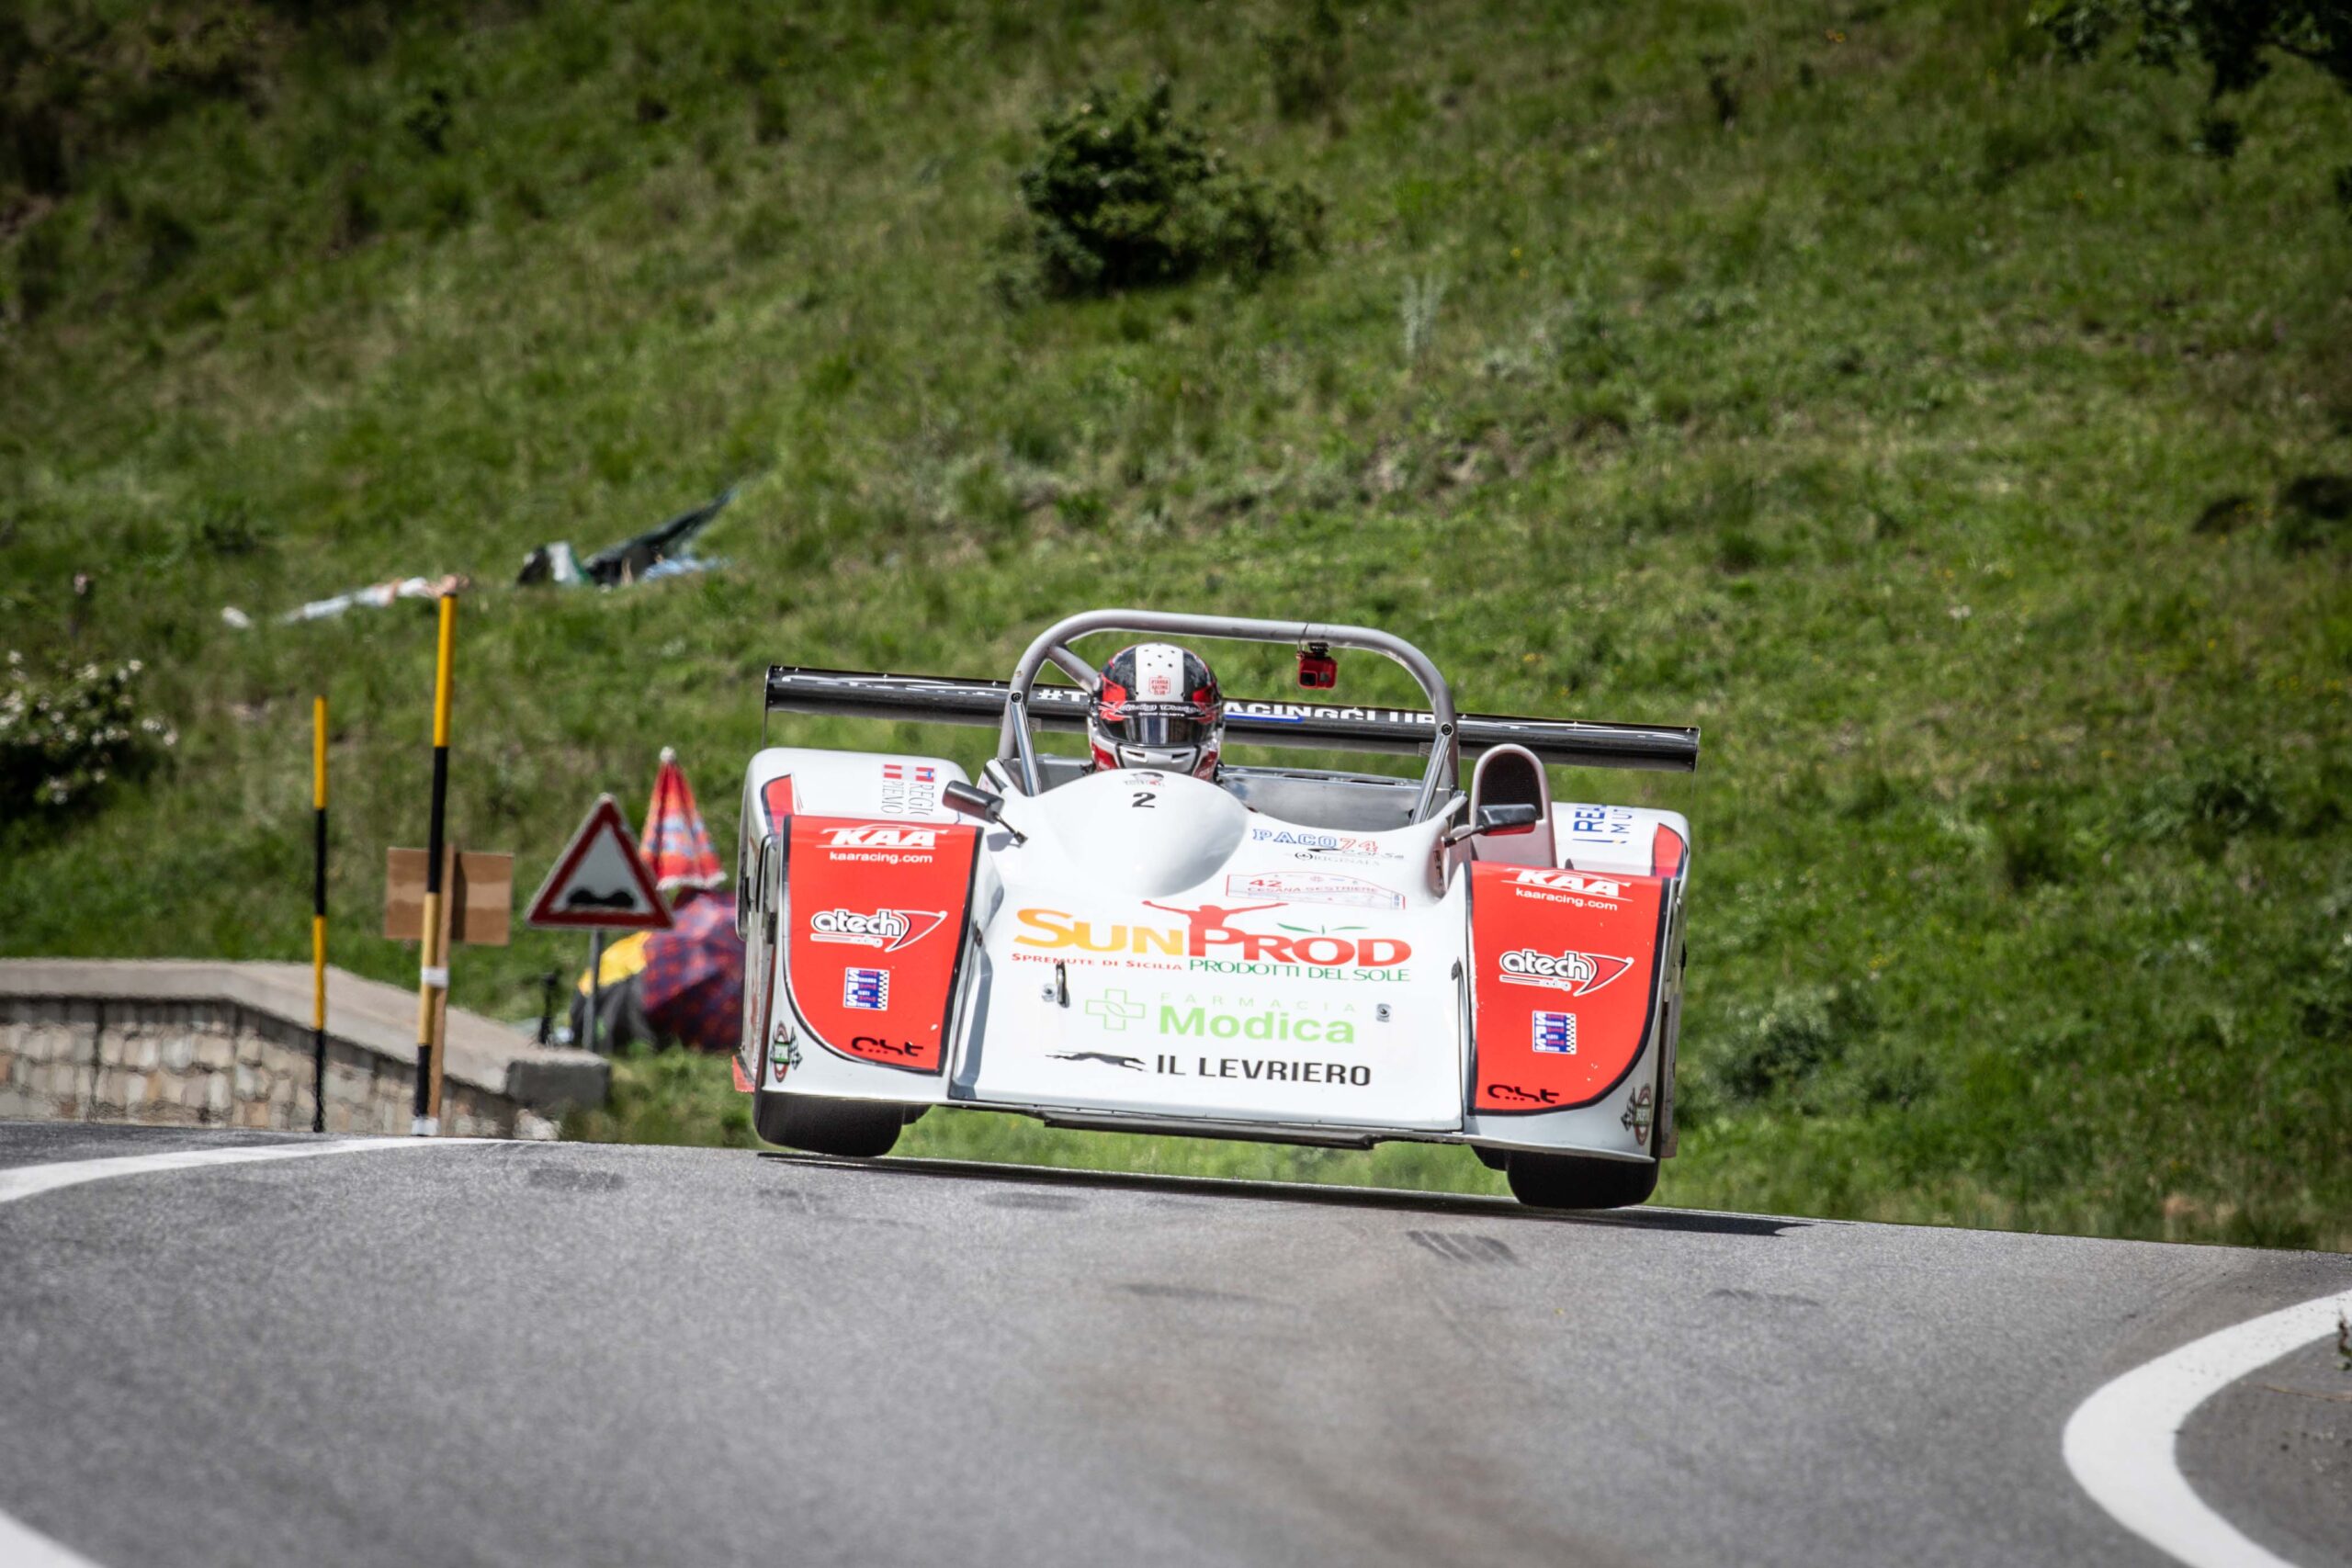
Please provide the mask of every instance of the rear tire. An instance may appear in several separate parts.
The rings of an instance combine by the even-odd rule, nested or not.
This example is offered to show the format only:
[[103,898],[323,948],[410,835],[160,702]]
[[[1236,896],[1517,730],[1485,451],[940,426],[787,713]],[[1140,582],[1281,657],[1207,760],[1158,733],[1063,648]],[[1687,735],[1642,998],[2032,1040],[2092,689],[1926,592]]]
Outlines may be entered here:
[[1511,1151],[1506,1169],[1507,1180],[1518,1201],[1532,1207],[1570,1210],[1598,1210],[1637,1205],[1647,1200],[1656,1189],[1660,1168],[1657,1161],[1628,1161]]
[[808,1152],[853,1158],[872,1158],[889,1153],[908,1118],[904,1108],[896,1104],[834,1100],[801,1094],[763,1090],[754,1096],[753,1116],[755,1131],[763,1141]]

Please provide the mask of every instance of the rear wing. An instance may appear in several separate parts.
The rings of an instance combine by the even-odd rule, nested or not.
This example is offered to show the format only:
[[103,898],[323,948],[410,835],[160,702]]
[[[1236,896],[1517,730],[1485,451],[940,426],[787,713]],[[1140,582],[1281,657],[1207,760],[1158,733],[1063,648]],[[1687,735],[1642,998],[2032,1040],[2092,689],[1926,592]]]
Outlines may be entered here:
[[[1004,721],[1012,685],[1006,682],[850,671],[778,665],[768,668],[764,711],[993,727]],[[1544,762],[1568,766],[1690,772],[1697,765],[1701,732],[1693,728],[1641,726],[1471,714],[1458,716],[1456,737],[1462,750],[1473,757],[1500,744],[1521,745]],[[1430,710],[1227,698],[1227,738],[1230,743],[1305,749],[1329,749],[1411,755],[1428,753],[1435,737],[1436,716]],[[1054,733],[1083,733],[1091,698],[1078,687],[1038,684],[1030,689],[1027,717],[1039,730]]]

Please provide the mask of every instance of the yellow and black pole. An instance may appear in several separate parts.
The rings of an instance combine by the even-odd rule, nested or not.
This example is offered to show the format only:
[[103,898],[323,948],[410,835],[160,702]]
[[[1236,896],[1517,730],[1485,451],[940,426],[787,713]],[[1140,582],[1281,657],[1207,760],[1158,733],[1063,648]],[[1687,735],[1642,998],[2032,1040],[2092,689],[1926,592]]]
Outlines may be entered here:
[[324,1132],[327,1080],[326,1013],[327,853],[327,698],[322,694],[314,699],[313,789],[314,820],[314,865],[311,945],[313,981],[314,1132]]
[[443,872],[456,597],[447,593],[440,598],[434,715],[432,784],[421,933],[421,964],[417,1035],[418,1046],[413,1130],[416,1135],[435,1135],[438,1131],[443,1066],[435,1050],[437,1012],[448,984],[447,955],[442,941]]

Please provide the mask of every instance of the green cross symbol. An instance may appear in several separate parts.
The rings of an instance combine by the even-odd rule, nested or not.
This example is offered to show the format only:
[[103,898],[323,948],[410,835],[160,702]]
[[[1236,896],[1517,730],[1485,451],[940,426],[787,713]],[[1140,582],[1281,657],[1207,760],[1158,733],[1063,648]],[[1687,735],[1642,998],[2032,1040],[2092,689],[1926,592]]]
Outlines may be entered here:
[[1144,1005],[1131,1000],[1122,987],[1105,991],[1100,998],[1084,1003],[1084,1010],[1096,1018],[1107,1032],[1122,1032],[1132,1022],[1143,1016],[1146,1010]]

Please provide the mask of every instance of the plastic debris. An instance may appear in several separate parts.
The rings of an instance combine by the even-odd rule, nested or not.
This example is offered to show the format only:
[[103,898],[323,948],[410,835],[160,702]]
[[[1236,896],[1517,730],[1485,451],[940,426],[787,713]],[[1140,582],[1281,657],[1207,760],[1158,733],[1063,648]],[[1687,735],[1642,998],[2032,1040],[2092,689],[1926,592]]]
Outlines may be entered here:
[[234,606],[223,606],[220,612],[220,620],[234,629],[249,629],[253,624],[251,617],[244,612]]
[[448,574],[437,579],[413,577],[374,584],[331,598],[309,603],[279,617],[285,624],[334,617],[356,606],[385,608],[399,599],[437,599],[464,592],[470,581],[461,574]]
[[714,500],[577,562],[569,541],[552,542],[531,552],[515,581],[520,586],[551,583],[568,586],[590,581],[601,587],[625,586],[712,570],[728,564],[722,560],[702,558],[693,554],[693,541],[735,497],[736,488],[731,486]]
[[565,586],[575,586],[583,581],[571,547],[568,541],[557,541],[539,547],[530,554],[516,580],[516,586],[529,586],[546,582]]

